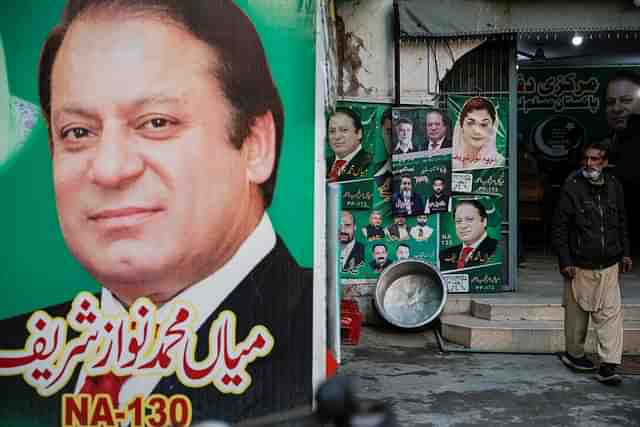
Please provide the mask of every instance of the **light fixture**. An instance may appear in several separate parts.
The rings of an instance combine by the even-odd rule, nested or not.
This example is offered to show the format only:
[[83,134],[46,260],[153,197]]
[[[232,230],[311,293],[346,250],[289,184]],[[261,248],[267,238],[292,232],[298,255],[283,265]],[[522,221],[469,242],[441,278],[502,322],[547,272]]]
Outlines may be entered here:
[[572,39],[572,43],[574,46],[578,46],[582,45],[583,41],[583,36],[580,35],[576,33],[573,37]]

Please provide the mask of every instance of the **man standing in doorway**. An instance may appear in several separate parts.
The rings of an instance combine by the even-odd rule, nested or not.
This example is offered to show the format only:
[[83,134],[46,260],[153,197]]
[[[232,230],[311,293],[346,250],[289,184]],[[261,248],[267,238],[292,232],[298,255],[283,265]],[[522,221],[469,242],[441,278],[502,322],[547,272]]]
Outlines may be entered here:
[[583,147],[582,168],[568,177],[561,192],[555,214],[553,232],[554,245],[558,254],[560,271],[564,277],[565,287],[563,302],[565,309],[565,329],[566,351],[561,358],[566,365],[577,371],[594,371],[596,366],[585,356],[584,346],[588,331],[589,316],[596,333],[597,351],[600,361],[597,379],[605,384],[616,385],[622,381],[615,369],[621,362],[623,343],[623,319],[618,275],[620,267],[623,273],[631,270],[632,262],[629,256],[629,244],[623,190],[618,180],[604,169],[608,162],[608,147],[602,143],[588,143]]

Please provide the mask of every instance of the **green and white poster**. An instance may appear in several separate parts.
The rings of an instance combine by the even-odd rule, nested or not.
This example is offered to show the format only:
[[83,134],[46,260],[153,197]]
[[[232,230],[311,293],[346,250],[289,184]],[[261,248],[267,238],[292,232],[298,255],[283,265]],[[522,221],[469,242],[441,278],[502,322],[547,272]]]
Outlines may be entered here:
[[329,115],[327,125],[327,143],[325,153],[327,161],[327,181],[331,182],[380,177],[390,171],[389,159],[391,146],[390,132],[390,107],[380,104],[373,104],[349,102],[339,102],[335,110]]
[[479,97],[447,96],[448,113],[453,123],[452,188],[453,192],[499,195],[503,195],[506,182],[505,170],[507,149],[508,129],[508,97]]
[[434,214],[451,211],[451,127],[447,115],[440,110],[433,108],[393,108],[394,126],[394,149],[392,157],[393,175],[392,211],[394,215],[414,216],[421,214]]
[[500,225],[502,220],[501,209],[502,198],[498,197],[481,195],[455,195],[453,199],[453,211],[451,215],[440,214],[439,267],[444,276],[449,292],[458,293],[476,293],[501,291],[503,284],[502,266],[503,258],[500,242]]
[[[560,170],[566,173],[555,180],[561,183],[567,172],[578,165],[580,146],[586,142],[600,141],[625,128],[629,113],[640,114],[640,108],[634,100],[638,85],[632,81],[637,78],[640,67],[636,66],[593,66],[574,68],[542,66],[522,68],[518,75],[518,106],[519,140],[526,145],[525,149],[536,157],[540,170],[556,175]],[[607,100],[607,90],[610,89],[611,101]]]
[[28,0],[4,3],[0,21],[0,189],[4,201],[1,217],[0,281],[4,288],[0,311],[0,425],[5,426],[182,426],[237,422],[304,406],[311,408],[317,360],[312,348],[324,349],[313,329],[314,309],[324,310],[324,300],[314,301],[314,264],[315,40],[316,1],[257,2],[249,0],[131,1]]

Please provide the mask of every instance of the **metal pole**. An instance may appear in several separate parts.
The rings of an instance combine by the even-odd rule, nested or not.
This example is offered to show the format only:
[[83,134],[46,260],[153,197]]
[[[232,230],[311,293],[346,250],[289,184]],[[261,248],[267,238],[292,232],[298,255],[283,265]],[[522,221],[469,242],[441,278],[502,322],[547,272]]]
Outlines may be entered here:
[[400,30],[399,7],[397,0],[394,0],[393,6],[394,24],[393,28],[394,36],[394,105],[399,107],[401,103],[400,92],[400,84],[401,80],[400,75]]

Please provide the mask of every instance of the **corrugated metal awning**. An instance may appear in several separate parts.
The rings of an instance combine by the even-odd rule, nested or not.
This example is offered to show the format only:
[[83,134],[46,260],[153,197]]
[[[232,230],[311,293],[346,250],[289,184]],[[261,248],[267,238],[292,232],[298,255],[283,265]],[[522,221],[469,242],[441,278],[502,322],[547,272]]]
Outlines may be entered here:
[[405,40],[418,39],[523,33],[547,33],[572,31],[587,32],[609,32],[640,31],[640,8],[634,6],[632,0],[441,0],[395,0],[398,7],[400,30],[400,39]]

